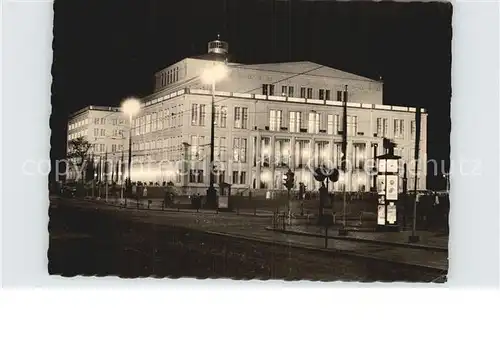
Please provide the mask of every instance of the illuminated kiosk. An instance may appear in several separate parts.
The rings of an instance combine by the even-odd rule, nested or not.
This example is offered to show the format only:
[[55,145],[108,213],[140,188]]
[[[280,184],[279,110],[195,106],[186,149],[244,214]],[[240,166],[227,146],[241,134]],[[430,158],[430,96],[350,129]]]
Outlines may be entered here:
[[397,210],[399,182],[399,162],[400,156],[395,156],[392,150],[390,149],[388,154],[382,155],[377,157],[377,189],[378,197],[377,220],[377,231],[399,231],[398,215]]
[[219,196],[217,198],[217,202],[218,210],[223,212],[228,211],[232,211],[231,194],[231,184],[224,182],[219,184],[219,188],[220,192]]

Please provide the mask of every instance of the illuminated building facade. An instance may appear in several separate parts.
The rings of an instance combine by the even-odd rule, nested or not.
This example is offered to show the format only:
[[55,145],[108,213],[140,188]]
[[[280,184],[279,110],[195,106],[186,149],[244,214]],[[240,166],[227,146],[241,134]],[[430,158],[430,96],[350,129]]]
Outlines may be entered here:
[[[415,123],[415,108],[383,105],[383,83],[363,77],[310,62],[293,62],[247,65],[226,62],[229,72],[228,76],[215,85],[215,133],[214,152],[216,164],[216,183],[227,182],[238,190],[252,189],[283,190],[283,176],[289,168],[295,172],[296,186],[302,181],[312,191],[320,186],[313,178],[310,169],[322,164],[338,168],[341,158],[343,105],[342,92],[347,84],[348,93],[347,114],[347,158],[350,165],[348,173],[334,185],[335,190],[369,191],[375,181],[369,173],[374,165],[374,156],[384,154],[383,137],[391,139],[398,144],[395,151],[410,168],[414,153]],[[209,184],[210,135],[212,87],[202,83],[199,76],[207,69],[227,58],[228,44],[217,40],[209,43],[209,52],[205,55],[185,59],[155,74],[155,93],[143,98],[142,110],[132,121],[132,148],[133,156],[132,181],[160,182],[172,181],[188,193],[204,193]],[[418,189],[426,189],[426,132],[427,116],[425,111],[422,115]],[[408,190],[413,188],[413,174],[408,174]]]

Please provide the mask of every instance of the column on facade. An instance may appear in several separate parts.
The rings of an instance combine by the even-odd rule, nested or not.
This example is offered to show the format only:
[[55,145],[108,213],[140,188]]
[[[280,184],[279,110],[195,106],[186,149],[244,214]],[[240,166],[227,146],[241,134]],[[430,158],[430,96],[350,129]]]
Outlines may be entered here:
[[295,171],[296,164],[295,163],[295,151],[296,147],[295,143],[296,143],[295,137],[292,136],[290,139],[290,143],[289,154],[290,155],[289,160],[289,165],[291,170],[294,171]]
[[276,139],[275,135],[271,135],[270,150],[270,162],[271,178],[271,182],[270,189],[273,190],[275,189],[275,173],[276,157],[275,148],[276,142],[275,138]]
[[353,142],[348,140],[347,145],[346,152],[347,168],[346,182],[345,184],[347,193],[348,192],[353,191],[352,185],[353,181]]
[[306,174],[308,173],[308,178],[311,185],[311,190],[315,190],[318,187],[315,180],[312,172],[315,168],[316,148],[316,141],[314,137],[312,137],[309,141],[309,153],[308,158],[306,161],[305,159],[306,165],[305,169],[307,170],[307,166],[311,168]]
[[256,150],[255,149],[256,157],[256,170],[255,174],[256,184],[256,188],[258,189],[260,188],[261,176],[261,164],[262,158],[261,147],[262,139],[259,133],[256,137],[256,142],[255,146]]

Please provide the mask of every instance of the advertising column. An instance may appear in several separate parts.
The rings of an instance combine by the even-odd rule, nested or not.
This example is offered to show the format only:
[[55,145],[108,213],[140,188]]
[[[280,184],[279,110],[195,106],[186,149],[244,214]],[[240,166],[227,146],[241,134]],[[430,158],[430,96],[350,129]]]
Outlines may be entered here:
[[382,231],[399,231],[397,207],[399,188],[399,176],[398,161],[400,157],[389,154],[378,156],[377,169],[377,189],[378,197],[377,220],[377,230]]

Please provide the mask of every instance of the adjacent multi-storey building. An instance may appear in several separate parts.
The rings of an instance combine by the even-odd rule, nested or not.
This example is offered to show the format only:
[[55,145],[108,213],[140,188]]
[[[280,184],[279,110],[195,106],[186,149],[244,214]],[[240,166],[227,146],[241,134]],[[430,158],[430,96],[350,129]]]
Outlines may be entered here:
[[[338,168],[342,155],[342,135],[347,132],[347,156],[350,166],[347,173],[333,186],[338,191],[345,186],[348,191],[367,191],[375,184],[371,173],[374,157],[384,153],[383,138],[392,139],[397,145],[395,152],[402,157],[401,162],[410,164],[414,158],[415,108],[383,105],[383,82],[377,81],[310,62],[294,62],[248,65],[226,62],[228,43],[218,40],[209,43],[208,54],[183,60],[155,74],[155,92],[142,99],[142,110],[131,122],[133,164],[131,173],[132,181],[172,181],[187,192],[203,192],[209,186],[212,94],[215,105],[214,157],[216,164],[216,183],[227,182],[240,189],[283,189],[283,176],[290,168],[295,172],[296,184],[302,182],[311,190],[317,189],[311,170],[321,164]],[[426,159],[426,128],[427,116],[425,111],[422,115],[418,189],[425,189]],[[228,68],[227,76],[216,83],[215,90],[200,79],[203,72],[222,61]],[[347,114],[347,130],[343,131],[343,92],[346,86],[348,91]],[[408,188],[413,189],[413,173],[408,173]]]
[[[112,160],[119,160],[124,151],[128,150],[129,118],[123,115],[118,107],[88,106],[74,113],[69,117],[67,138],[68,142],[68,153],[71,146],[71,141],[79,138],[83,138],[91,144],[89,155],[96,163],[105,158]],[[74,179],[77,174],[74,169],[69,169],[68,179]]]

